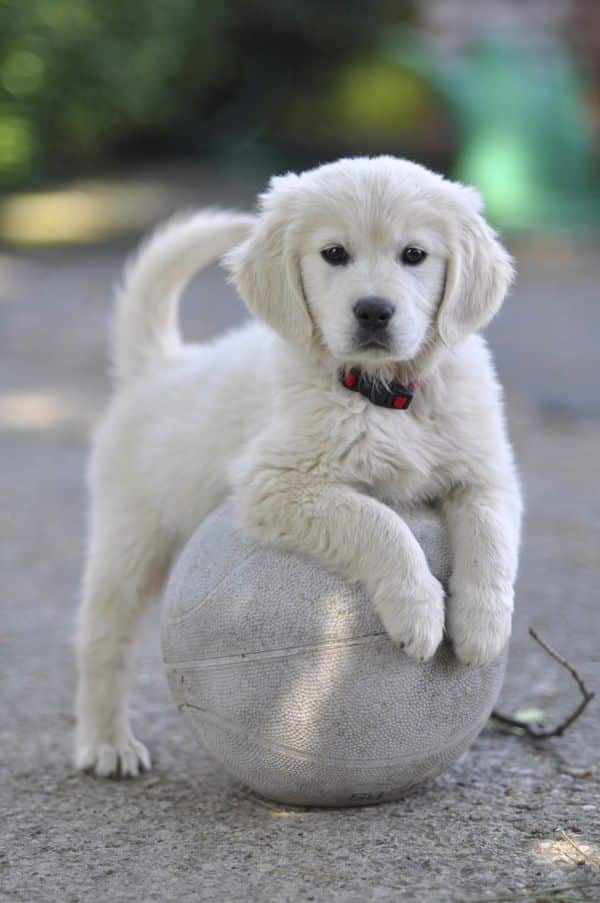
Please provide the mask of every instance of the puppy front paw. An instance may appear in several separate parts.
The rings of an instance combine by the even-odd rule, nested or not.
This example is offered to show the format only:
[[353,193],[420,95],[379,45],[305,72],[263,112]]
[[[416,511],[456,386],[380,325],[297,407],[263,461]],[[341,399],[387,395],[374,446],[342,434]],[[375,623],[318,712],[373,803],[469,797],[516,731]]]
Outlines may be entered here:
[[508,642],[511,631],[513,604],[513,590],[484,589],[473,587],[452,587],[452,593],[449,601],[448,622],[448,631],[454,647],[455,654],[462,663],[474,666],[481,666],[494,660],[502,651]]
[[399,581],[379,588],[374,597],[374,604],[385,629],[392,641],[400,646],[407,655],[420,661],[428,660],[433,656],[442,640],[444,631],[444,589],[437,579],[429,573],[417,583],[406,584]]
[[75,760],[76,768],[83,771],[92,772],[98,776],[110,778],[137,777],[141,772],[150,770],[151,766],[150,756],[147,748],[132,735],[128,733],[117,738],[113,741],[105,741],[80,737],[76,739]]

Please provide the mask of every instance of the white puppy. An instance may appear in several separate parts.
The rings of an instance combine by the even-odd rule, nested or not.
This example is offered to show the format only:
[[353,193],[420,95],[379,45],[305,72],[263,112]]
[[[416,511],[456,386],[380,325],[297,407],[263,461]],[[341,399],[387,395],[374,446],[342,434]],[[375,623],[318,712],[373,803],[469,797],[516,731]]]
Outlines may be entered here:
[[[174,554],[207,514],[230,492],[236,493],[241,526],[262,541],[316,557],[349,580],[362,582],[390,636],[417,660],[431,657],[441,641],[445,623],[444,589],[431,573],[421,549],[403,519],[384,502],[436,502],[443,507],[451,535],[453,569],[446,614],[447,629],[459,659],[474,666],[490,661],[509,640],[520,531],[520,492],[504,424],[499,387],[486,345],[475,333],[498,311],[512,276],[511,260],[481,215],[478,194],[408,161],[384,157],[342,160],[303,174],[273,179],[256,219],[236,214],[205,212],[168,226],[152,238],[129,268],[118,306],[115,359],[117,391],[96,442],[91,469],[92,514],[89,554],[77,639],[79,668],[76,765],[103,775],[134,775],[150,765],[147,749],[132,736],[127,709],[127,688],[133,638],[150,598],[160,590]],[[193,272],[230,250],[225,262],[243,299],[259,321],[206,346],[182,345],[177,328],[176,297]]]

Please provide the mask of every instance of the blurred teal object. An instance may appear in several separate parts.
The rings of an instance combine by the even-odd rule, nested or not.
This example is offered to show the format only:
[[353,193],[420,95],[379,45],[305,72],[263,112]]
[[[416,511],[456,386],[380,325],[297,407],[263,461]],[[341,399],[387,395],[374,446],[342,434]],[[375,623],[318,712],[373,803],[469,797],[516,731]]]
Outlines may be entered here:
[[583,84],[565,47],[557,42],[543,53],[524,49],[520,40],[480,41],[463,56],[439,56],[420,35],[411,35],[409,42],[405,31],[391,50],[392,57],[404,65],[409,65],[429,79],[450,110],[459,131],[459,148],[452,175],[460,180],[477,186],[484,197],[489,215],[499,226],[513,230],[532,229],[591,228],[600,226],[599,187],[592,154],[592,143],[583,101]]

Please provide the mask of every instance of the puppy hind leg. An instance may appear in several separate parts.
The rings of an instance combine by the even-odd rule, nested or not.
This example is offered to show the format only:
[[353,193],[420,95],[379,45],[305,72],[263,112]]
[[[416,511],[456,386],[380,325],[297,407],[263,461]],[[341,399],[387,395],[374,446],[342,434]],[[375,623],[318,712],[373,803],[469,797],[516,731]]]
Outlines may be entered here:
[[79,678],[76,708],[77,720],[75,750],[75,764],[80,769],[93,771],[100,776],[135,776],[142,770],[150,768],[150,757],[144,745],[135,739],[130,726],[128,707],[128,691],[134,645],[144,615],[163,582],[171,552],[158,541],[159,534],[151,535],[147,529],[142,535],[135,535],[122,527],[116,532],[113,523],[111,531],[92,538],[76,637]]

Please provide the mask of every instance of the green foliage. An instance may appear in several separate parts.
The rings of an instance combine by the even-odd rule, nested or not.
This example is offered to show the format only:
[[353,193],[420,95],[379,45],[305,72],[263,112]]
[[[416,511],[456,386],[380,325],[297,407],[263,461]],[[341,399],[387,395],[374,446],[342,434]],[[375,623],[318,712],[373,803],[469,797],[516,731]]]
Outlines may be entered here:
[[334,156],[341,153],[394,153],[416,156],[437,168],[445,169],[449,163],[448,156],[453,150],[451,142],[445,140],[444,111],[432,86],[419,72],[398,62],[385,58],[377,51],[368,55],[361,55],[339,65],[326,87],[317,92],[313,87],[297,91],[288,103],[281,121],[287,135],[299,145],[307,142],[324,156]]
[[202,150],[212,143],[239,139],[250,132],[268,131],[277,121],[280,110],[297,87],[325,82],[337,64],[374,45],[381,27],[405,17],[392,1],[370,5],[368,17],[362,0],[301,0],[139,0],[135,3],[107,0],[7,0],[0,4],[0,181],[17,184],[142,151]]

